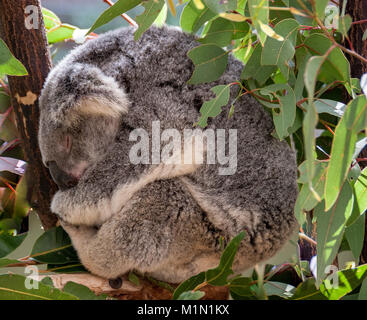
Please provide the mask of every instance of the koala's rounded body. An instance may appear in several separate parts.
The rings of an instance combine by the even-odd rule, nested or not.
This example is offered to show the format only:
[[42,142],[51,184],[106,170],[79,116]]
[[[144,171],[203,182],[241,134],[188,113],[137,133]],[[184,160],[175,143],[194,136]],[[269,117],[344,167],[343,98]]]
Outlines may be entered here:
[[[107,33],[75,49],[53,69],[47,79],[40,101],[41,110],[39,140],[44,163],[49,166],[52,175],[61,188],[53,198],[51,209],[59,216],[64,228],[68,232],[82,262],[91,272],[106,278],[115,278],[132,269],[147,273],[160,280],[178,282],[218,264],[221,252],[221,238],[225,244],[242,230],[247,232],[235,260],[234,269],[240,271],[272,256],[289,239],[296,226],[293,210],[298,190],[296,181],[297,173],[295,154],[284,141],[279,141],[271,136],[273,129],[272,119],[259,103],[249,96],[243,96],[236,102],[234,115],[229,118],[227,109],[217,117],[208,119],[208,129],[228,131],[236,128],[236,169],[228,174],[219,174],[221,165],[197,162],[168,164],[156,163],[131,163],[131,151],[137,141],[130,137],[136,128],[147,132],[150,142],[154,137],[154,124],[159,123],[160,131],[174,129],[182,133],[200,119],[199,111],[202,103],[215,97],[210,90],[215,85],[232,83],[240,78],[241,63],[230,56],[227,68],[219,80],[208,84],[187,85],[194,68],[186,52],[196,46],[195,38],[174,28],[159,28],[152,27],[135,43],[131,29],[122,29]],[[230,147],[228,135],[224,145],[227,153]],[[207,146],[201,151],[205,158],[209,150]],[[232,89],[231,98],[237,93]],[[193,132],[194,140],[199,136]]]

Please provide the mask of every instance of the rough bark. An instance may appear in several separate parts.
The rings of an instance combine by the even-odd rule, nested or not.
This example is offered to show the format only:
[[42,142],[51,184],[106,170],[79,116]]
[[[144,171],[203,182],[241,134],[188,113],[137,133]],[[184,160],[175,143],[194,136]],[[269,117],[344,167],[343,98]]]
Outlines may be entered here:
[[[38,99],[45,79],[51,67],[51,62],[39,0],[0,0],[0,35],[16,58],[21,61],[30,75],[21,77],[9,76],[8,78],[12,101],[16,117],[17,126],[22,139],[25,157],[28,164],[27,175],[29,198],[32,191],[34,201],[32,205],[37,211],[41,221],[45,229],[52,227],[56,224],[57,220],[56,216],[50,212],[50,200],[56,189],[47,169],[43,166],[37,140],[39,115],[39,110]],[[25,8],[30,5],[34,6],[38,11],[38,28],[26,29],[25,19],[29,14],[25,13]]]
[[[365,57],[367,57],[367,41],[362,41],[363,34],[367,27],[367,23],[363,23],[359,24],[353,24],[349,32],[349,37],[355,51]],[[359,21],[367,19],[367,1],[363,0],[348,0],[345,13],[350,15],[354,21]],[[360,78],[362,74],[367,73],[367,65],[363,62],[355,57],[349,56],[348,58],[351,65],[351,69],[352,77]],[[347,41],[346,44],[348,46]]]
[[[364,57],[367,57],[367,41],[363,41],[362,38],[364,33],[367,28],[367,22],[365,23],[353,24],[349,32],[349,38],[355,51]],[[349,0],[347,3],[345,14],[349,14],[352,18],[354,22],[358,21],[367,20],[367,0]],[[352,56],[348,56],[349,61],[350,61],[352,77],[360,78],[364,73],[367,73],[367,65],[358,59]],[[360,257],[361,263],[367,263],[367,220],[366,218],[365,231],[365,236],[363,249]],[[367,158],[367,148],[364,148],[358,157],[362,158]],[[361,169],[367,166],[367,162],[360,162]],[[341,0],[340,7],[341,9],[343,4]],[[348,48],[348,43],[346,40],[345,44]]]
[[[41,280],[46,277],[50,277],[52,280],[55,287],[61,290],[63,289],[67,282],[71,281],[88,287],[91,290],[97,295],[106,294],[119,300],[167,300],[172,299],[173,292],[168,289],[153,283],[145,279],[139,278],[139,284],[134,284],[128,280],[128,278],[125,274],[122,278],[122,284],[120,288],[114,289],[109,285],[109,281],[91,274],[82,273],[80,274],[59,274],[40,276],[37,280]],[[208,285],[200,289],[202,291],[206,293],[202,300],[227,300],[229,296],[229,291],[227,287],[216,287]],[[171,285],[172,289],[178,285]]]

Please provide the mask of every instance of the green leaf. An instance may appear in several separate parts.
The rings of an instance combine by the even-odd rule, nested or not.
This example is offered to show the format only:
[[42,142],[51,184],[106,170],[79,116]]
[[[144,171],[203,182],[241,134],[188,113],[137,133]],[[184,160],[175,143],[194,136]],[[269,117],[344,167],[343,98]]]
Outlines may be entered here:
[[60,227],[56,227],[48,230],[40,236],[37,240],[34,245],[31,253],[31,257],[37,261],[42,263],[57,264],[67,264],[73,262],[79,262],[76,252],[72,246],[70,239],[65,231]]
[[317,16],[322,20],[324,19],[325,15],[325,11],[327,4],[328,6],[329,0],[317,0],[316,2],[315,0],[315,5]]
[[274,295],[287,299],[293,296],[293,294],[295,291],[295,287],[289,284],[280,282],[272,281],[267,281],[264,285],[264,289],[266,293],[267,296],[271,296]]
[[291,300],[327,300],[327,298],[316,288],[315,284],[315,280],[314,278],[310,278],[300,284],[296,289],[295,293],[294,294],[290,299]]
[[42,9],[43,18],[46,30],[48,30],[60,25],[61,25],[61,21],[57,15],[49,9],[43,8]]
[[320,284],[325,277],[325,268],[332,263],[335,258],[342,240],[346,224],[351,215],[353,207],[353,194],[352,189],[348,182],[345,182],[337,200],[333,206],[326,212],[323,211],[324,203],[319,204],[314,210],[317,220],[317,283]]
[[358,298],[358,300],[367,300],[367,279],[364,279],[361,286]]
[[206,33],[204,38],[200,39],[200,42],[208,44],[209,43],[217,44],[219,46],[223,47],[229,44],[233,39],[237,39],[242,38],[247,34],[249,30],[249,26],[247,22],[235,22],[224,19],[220,17],[212,21],[208,30]]
[[315,142],[315,128],[318,121],[318,117],[315,106],[313,102],[316,83],[319,72],[321,67],[326,60],[327,56],[317,56],[309,59],[306,65],[305,69],[304,78],[304,82],[308,92],[309,101],[307,110],[304,119],[303,126],[303,130],[305,149],[305,153],[307,173],[307,182],[309,182],[309,187],[312,192],[315,192],[312,185],[312,181],[314,174],[314,164]]
[[16,236],[12,236],[6,233],[0,233],[0,258],[4,257],[11,253],[13,251],[18,247],[19,247],[24,240],[28,233],[24,233]]
[[[274,105],[275,108],[272,109],[273,119],[277,135],[281,141],[288,136],[289,136],[288,129],[291,128],[295,120],[296,114],[296,98],[293,89],[287,84],[275,84],[262,88],[260,92],[261,94],[272,95],[279,101],[279,105]],[[280,90],[283,94],[279,93]],[[265,104],[269,106],[271,105]]]
[[318,77],[317,79],[325,83],[330,83],[336,80],[348,82],[350,81],[350,66],[348,61],[342,52],[339,48],[334,48],[327,56],[325,55],[328,51],[332,45],[332,41],[322,34],[316,33],[307,38],[304,42],[305,47],[310,54],[324,56],[325,60],[319,68]]
[[219,85],[212,88],[211,87],[211,91],[215,93],[216,97],[209,101],[204,102],[200,110],[201,116],[197,124],[198,125],[204,129],[208,124],[207,122],[209,117],[215,117],[221,113],[222,107],[227,105],[229,100],[230,92],[230,85]]
[[213,269],[207,270],[205,273],[205,281],[212,285],[221,286],[227,284],[227,279],[229,275],[233,274],[232,265],[239,246],[241,242],[245,236],[245,232],[242,232],[232,239],[222,254],[220,261],[219,266]]
[[358,211],[360,215],[367,210],[367,166],[361,173],[358,178],[354,186],[355,194],[355,199],[358,210]]
[[338,300],[347,294],[351,292],[360,285],[367,275],[367,264],[356,267],[358,268],[347,269],[337,272],[338,278],[338,285],[332,285],[328,279],[323,282],[320,287],[320,292],[330,300]]
[[267,0],[248,0],[248,4],[249,10],[253,24],[258,34],[259,40],[263,46],[267,37],[266,33],[262,30],[261,25],[261,24],[268,25],[269,15],[269,1]]
[[174,291],[172,299],[177,300],[180,295],[184,292],[195,289],[196,287],[205,281],[205,272],[202,272],[198,274],[181,283]]
[[0,231],[6,231],[19,230],[20,226],[19,220],[18,219],[10,218],[2,218],[4,219],[0,219]]
[[342,33],[344,37],[345,36],[348,36],[348,32],[351,26],[353,21],[351,16],[349,15],[345,15],[339,18],[339,26],[338,31]]
[[209,9],[218,14],[224,12],[229,11],[233,11],[237,9],[237,0],[216,1],[211,0],[203,0],[203,1]]
[[260,85],[262,85],[266,82],[273,72],[277,70],[277,66],[265,66],[261,65],[261,57],[263,49],[261,44],[257,44],[253,52],[248,61],[244,67],[241,75],[241,79],[247,80],[252,78],[259,82]]
[[318,113],[327,113],[335,116],[339,118],[343,116],[346,106],[346,105],[340,102],[327,99],[315,99],[314,102],[315,107]]
[[325,195],[325,210],[329,210],[336,200],[342,185],[346,178],[350,167],[357,139],[357,133],[362,130],[367,126],[367,99],[364,95],[360,95],[349,103],[343,116],[336,128],[332,146],[328,170],[326,178]]
[[217,80],[221,76],[225,70],[227,66],[228,58],[228,53],[221,48],[213,44],[203,44],[192,49],[187,53],[188,57],[192,60],[195,66],[194,72],[188,82],[190,84],[194,84],[210,82]]
[[3,258],[5,259],[0,259],[0,268],[7,267],[8,265],[15,264],[19,263],[20,261],[12,259],[7,259]]
[[48,43],[51,44],[64,41],[73,38],[73,34],[74,32],[77,28],[74,26],[66,24],[62,24],[62,25],[56,27],[48,31],[47,34]]
[[312,185],[314,189],[314,192],[311,192],[310,188],[307,182],[306,172],[302,174],[302,172],[306,171],[306,162],[304,162],[300,165],[299,169],[302,175],[301,176],[302,180],[298,182],[304,183],[298,195],[295,206],[295,215],[300,225],[304,223],[305,219],[303,211],[310,211],[319,203],[318,199],[314,196],[315,192],[319,195],[323,195],[323,193],[326,177],[326,172],[327,164],[324,162],[320,162],[316,161],[315,170],[315,174],[312,181]]
[[109,22],[115,18],[126,12],[140,4],[143,0],[118,0],[115,4],[103,12],[97,19],[89,30],[88,33],[89,33],[102,26]]
[[48,264],[47,266],[47,270],[48,272],[63,273],[86,273],[87,271],[81,263],[71,263],[69,264]]
[[160,13],[166,1],[162,0],[150,0],[145,2],[143,2],[142,5],[145,9],[143,13],[135,18],[135,20],[138,24],[139,26],[137,30],[135,31],[134,36],[134,40],[138,40],[141,36],[153,23],[156,19]]
[[193,0],[190,0],[184,8],[181,15],[180,21],[180,25],[183,30],[190,33],[196,33],[204,23],[216,16],[217,15],[206,6],[202,9],[198,9],[195,4]]
[[198,300],[202,298],[205,294],[204,292],[200,291],[188,291],[181,293],[177,300]]
[[5,275],[0,275],[0,300],[78,300],[78,298],[73,295],[63,292],[55,288],[53,288],[40,282],[35,281],[31,284],[37,284],[38,288],[27,289],[25,286],[26,280],[27,278],[23,276],[14,274],[9,274]]
[[87,287],[77,283],[70,281],[68,282],[67,282],[63,289],[63,292],[68,293],[79,298],[81,300],[106,300],[108,296],[105,294],[97,295]]
[[230,281],[229,287],[231,295],[231,296],[237,300],[247,299],[251,299],[255,298],[255,294],[252,288],[254,288],[255,284],[253,279],[248,277],[236,277]]
[[27,71],[21,62],[13,56],[6,44],[1,38],[0,41],[0,74],[4,74],[14,76],[21,76],[28,75]]
[[128,280],[134,284],[138,286],[139,286],[140,283],[139,278],[134,272],[130,271],[128,276]]
[[279,67],[283,75],[288,79],[289,71],[289,67],[288,63],[293,57],[295,53],[295,47],[299,25],[297,21],[293,19],[286,19],[281,21],[274,27],[274,31],[279,35],[284,38],[283,42],[270,37],[267,38],[262,52],[261,63],[263,65],[275,65]]
[[54,287],[53,281],[50,277],[47,277],[43,278],[40,282],[45,285],[52,287]]
[[347,240],[354,257],[357,261],[359,261],[359,257],[363,248],[365,231],[365,214],[361,214],[354,223],[346,227],[345,232],[345,236]]
[[165,23],[167,18],[168,8],[166,3],[165,3],[162,9],[157,17],[153,23],[155,25],[159,27],[162,27]]

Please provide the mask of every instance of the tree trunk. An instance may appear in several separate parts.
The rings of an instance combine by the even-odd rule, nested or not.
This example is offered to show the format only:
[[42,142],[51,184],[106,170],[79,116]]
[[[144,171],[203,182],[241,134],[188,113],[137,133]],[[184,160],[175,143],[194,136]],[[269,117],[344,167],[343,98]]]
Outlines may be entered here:
[[[367,41],[362,41],[363,34],[367,27],[367,23],[360,24],[353,24],[349,32],[349,37],[355,51],[365,57],[367,57]],[[359,21],[367,19],[367,0],[349,0],[347,3],[346,10],[345,14],[348,14],[352,17],[353,21]],[[363,74],[367,72],[367,65],[358,59],[352,56],[348,57],[351,65],[351,69],[352,77],[360,78]],[[342,8],[342,2],[341,5]]]
[[38,99],[45,79],[51,67],[51,61],[39,0],[0,0],[0,35],[16,58],[22,62],[30,75],[21,77],[9,76],[8,80],[11,93],[12,102],[16,116],[17,125],[21,138],[27,163],[28,199],[34,198],[32,205],[36,210],[45,229],[52,227],[57,223],[57,217],[50,210],[50,200],[57,188],[51,178],[48,171],[42,164],[37,138],[38,133],[39,111]]
[[[367,22],[365,23],[353,24],[349,32],[349,38],[354,50],[358,53],[364,57],[367,57],[367,41],[363,41],[362,38],[364,33],[367,28]],[[349,0],[347,3],[345,14],[349,14],[352,18],[354,22],[358,21],[367,20],[367,0]],[[350,61],[352,77],[359,78],[365,73],[367,73],[367,65],[358,59],[352,56],[348,56],[349,61]],[[365,235],[364,244],[360,258],[362,263],[367,263],[367,220],[366,218],[365,231]],[[359,156],[361,158],[367,158],[367,148],[365,147]],[[360,162],[361,169],[367,166],[367,162]],[[340,1],[340,9],[342,9],[343,1]],[[346,40],[345,44],[348,48],[348,43]]]

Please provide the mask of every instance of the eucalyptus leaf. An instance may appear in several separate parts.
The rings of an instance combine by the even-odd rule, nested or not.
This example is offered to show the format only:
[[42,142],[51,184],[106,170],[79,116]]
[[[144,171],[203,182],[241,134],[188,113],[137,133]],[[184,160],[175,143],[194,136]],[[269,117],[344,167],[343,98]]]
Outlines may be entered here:
[[330,300],[338,300],[344,296],[351,292],[361,284],[367,276],[367,265],[362,265],[355,268],[343,270],[337,272],[338,283],[336,284],[332,283],[328,280],[326,280],[321,284],[320,288],[320,292],[324,295]]
[[345,182],[335,204],[326,212],[324,212],[324,202],[321,203],[315,208],[314,213],[317,219],[317,226],[316,230],[317,234],[317,283],[320,284],[322,280],[326,277],[325,270],[327,266],[331,265],[336,256],[344,234],[346,224],[352,213],[354,199],[352,189],[348,182]]
[[207,6],[208,8],[214,12],[219,14],[220,13],[228,11],[233,11],[237,9],[237,0],[216,1],[210,0],[202,0]]
[[79,262],[79,260],[76,252],[72,246],[70,239],[65,231],[61,227],[57,227],[48,230],[41,235],[36,241],[34,245],[31,253],[31,257],[35,260],[42,263],[55,264],[69,264],[72,262]]
[[1,38],[0,40],[0,74],[4,74],[14,76],[21,76],[28,75],[28,73],[26,69],[20,61],[13,56],[6,44]]
[[203,44],[192,49],[187,53],[188,57],[192,60],[195,66],[194,72],[188,82],[190,84],[194,84],[210,82],[217,80],[221,76],[225,70],[227,66],[228,58],[228,53],[221,48],[216,45],[212,44]]
[[367,99],[364,95],[360,95],[349,103],[341,120],[336,128],[332,146],[328,170],[326,178],[325,195],[325,210],[329,210],[336,200],[340,191],[341,187],[347,176],[351,163],[357,140],[357,133],[367,126]]
[[8,234],[4,232],[0,234],[0,258],[7,256],[9,254],[22,244],[27,235],[26,233],[14,236]]
[[201,9],[197,8],[194,0],[190,0],[183,9],[180,20],[180,26],[184,31],[192,33],[196,33],[204,23],[216,16],[216,13],[212,12],[206,5]]
[[175,300],[177,300],[179,296],[183,293],[194,289],[199,285],[205,281],[205,272],[202,272],[198,274],[194,276],[193,276],[180,284],[175,290],[172,298]]
[[348,242],[350,248],[353,254],[354,258],[358,261],[363,248],[365,232],[365,214],[363,214],[358,217],[356,221],[350,225],[346,227],[345,232],[345,236]]
[[206,32],[204,38],[200,39],[200,43],[212,43],[222,47],[228,45],[233,39],[237,39],[242,38],[248,33],[249,27],[248,23],[244,22],[235,22],[227,20],[223,18],[219,17],[211,22],[209,28]]
[[62,291],[70,294],[77,297],[81,300],[106,300],[108,296],[105,294],[97,295],[87,287],[77,283],[70,281],[65,284],[65,285]]
[[205,271],[205,279],[207,283],[218,286],[224,285],[227,283],[227,279],[229,275],[233,274],[232,265],[236,254],[241,242],[245,236],[245,232],[242,232],[232,239],[225,249],[221,256],[220,262],[218,267]]
[[281,21],[274,27],[274,31],[279,35],[283,37],[283,41],[280,41],[270,37],[267,38],[262,52],[261,63],[263,65],[275,65],[279,67],[285,77],[288,79],[289,73],[289,66],[288,62],[292,59],[295,53],[295,48],[299,24],[296,20],[292,19],[286,19]]
[[262,45],[264,44],[267,37],[266,33],[265,33],[261,27],[263,25],[268,25],[269,13],[269,0],[248,0],[248,6],[252,21],[255,28],[258,34],[259,39]]
[[177,300],[198,300],[202,298],[205,294],[204,292],[200,291],[188,291],[181,293]]
[[37,281],[33,281],[32,285],[36,286],[36,288],[27,289],[25,285],[27,278],[23,276],[14,274],[9,274],[5,275],[0,275],[0,300],[79,300],[76,296],[66,293]]
[[209,101],[204,102],[204,103],[200,109],[201,116],[197,124],[204,129],[208,124],[207,122],[209,117],[215,117],[221,113],[222,107],[227,105],[229,100],[230,92],[230,86],[222,85],[217,86],[210,89],[215,93],[216,97]]
[[162,0],[148,0],[150,1],[145,1],[141,4],[144,8],[144,12],[140,15],[135,18],[136,23],[138,23],[139,28],[135,31],[134,36],[134,40],[138,40],[141,36],[153,23],[157,18],[161,11],[166,1]]
[[135,7],[140,4],[143,0],[118,0],[115,4],[103,12],[97,19],[91,27],[88,32],[89,33],[102,26],[113,20],[115,18]]

